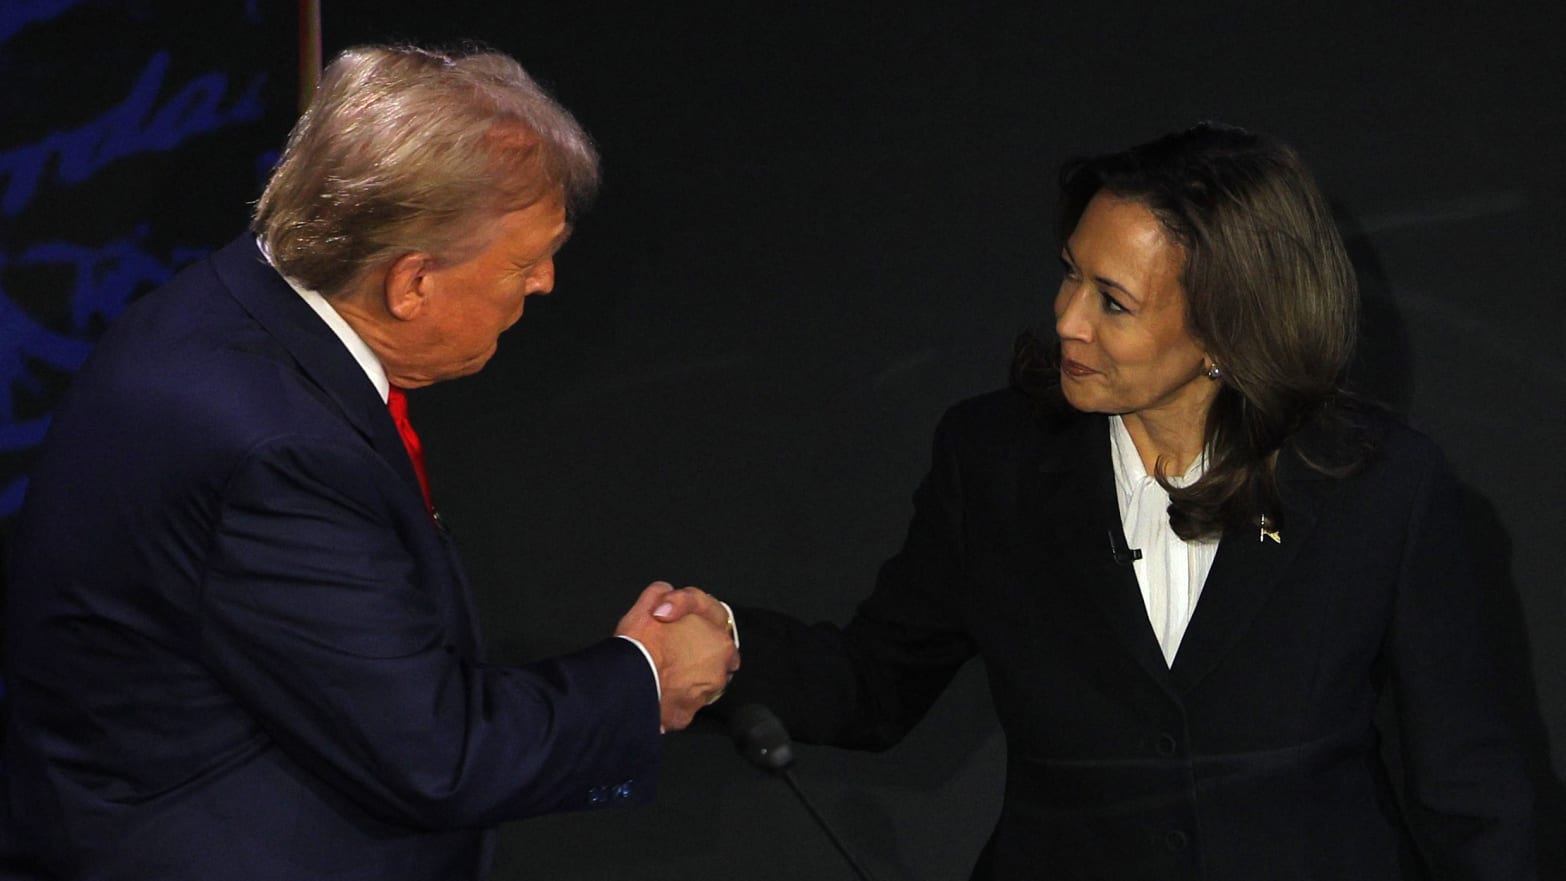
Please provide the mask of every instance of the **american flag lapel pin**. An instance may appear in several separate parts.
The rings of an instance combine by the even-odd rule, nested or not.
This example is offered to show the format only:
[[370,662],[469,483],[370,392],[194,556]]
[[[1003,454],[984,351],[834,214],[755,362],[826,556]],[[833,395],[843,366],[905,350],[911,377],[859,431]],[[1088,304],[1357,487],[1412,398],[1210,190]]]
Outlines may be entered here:
[[1268,528],[1274,524],[1266,514],[1262,514],[1259,518],[1259,533],[1258,542],[1265,542],[1268,538],[1281,545],[1281,530]]

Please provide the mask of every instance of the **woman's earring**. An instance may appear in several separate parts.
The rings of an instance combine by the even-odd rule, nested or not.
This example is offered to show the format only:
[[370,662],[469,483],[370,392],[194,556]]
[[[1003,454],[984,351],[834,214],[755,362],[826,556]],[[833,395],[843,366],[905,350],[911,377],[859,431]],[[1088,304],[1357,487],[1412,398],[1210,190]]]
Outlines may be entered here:
[[1216,363],[1210,361],[1204,372],[1207,378],[1216,381],[1220,379],[1224,376],[1224,372]]

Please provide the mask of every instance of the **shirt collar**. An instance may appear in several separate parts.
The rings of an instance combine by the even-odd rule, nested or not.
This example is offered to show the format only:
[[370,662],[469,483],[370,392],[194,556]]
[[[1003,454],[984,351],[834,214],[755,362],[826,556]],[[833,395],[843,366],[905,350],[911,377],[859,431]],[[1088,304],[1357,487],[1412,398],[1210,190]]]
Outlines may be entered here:
[[[1109,419],[1111,428],[1110,435],[1116,485],[1123,498],[1128,498],[1140,484],[1155,480],[1147,471],[1121,415],[1112,415]],[[1205,448],[1184,474],[1169,481],[1173,486],[1185,486],[1197,480],[1204,473],[1207,462],[1207,452]]]
[[383,402],[388,399],[390,384],[383,366],[372,350],[323,295],[298,283],[280,270],[272,260],[265,243],[258,238],[257,243],[263,256],[295,293],[305,301],[337,336],[376,388]]

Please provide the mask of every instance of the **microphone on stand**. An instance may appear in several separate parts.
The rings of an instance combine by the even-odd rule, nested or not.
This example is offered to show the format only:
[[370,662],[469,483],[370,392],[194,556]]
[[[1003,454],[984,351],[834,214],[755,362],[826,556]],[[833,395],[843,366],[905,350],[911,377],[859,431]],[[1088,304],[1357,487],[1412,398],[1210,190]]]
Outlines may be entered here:
[[752,703],[739,708],[730,718],[729,730],[740,754],[750,762],[765,770],[775,772],[782,776],[807,810],[862,881],[874,881],[873,877],[858,863],[800,787],[789,769],[794,760],[792,745],[786,729],[776,715],[764,705]]
[[744,758],[764,769],[774,771],[786,770],[794,759],[790,737],[781,722],[771,710],[763,705],[752,703],[739,708],[730,718],[729,730],[739,751]]

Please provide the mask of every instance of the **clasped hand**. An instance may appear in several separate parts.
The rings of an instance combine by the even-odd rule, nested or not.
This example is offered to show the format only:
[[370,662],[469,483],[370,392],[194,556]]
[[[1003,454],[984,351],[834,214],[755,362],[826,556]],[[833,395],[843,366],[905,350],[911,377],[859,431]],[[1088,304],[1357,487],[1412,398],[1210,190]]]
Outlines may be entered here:
[[692,586],[676,590],[667,581],[650,583],[619,623],[614,634],[635,639],[650,653],[658,674],[661,690],[660,721],[665,731],[681,730],[689,725],[696,712],[719,696],[741,662],[725,607],[706,593]]

